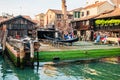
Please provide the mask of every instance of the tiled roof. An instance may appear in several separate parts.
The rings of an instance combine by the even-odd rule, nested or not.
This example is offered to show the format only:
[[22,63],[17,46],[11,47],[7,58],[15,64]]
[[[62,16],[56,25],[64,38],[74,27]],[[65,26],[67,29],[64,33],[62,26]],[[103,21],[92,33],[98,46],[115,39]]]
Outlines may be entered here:
[[44,13],[40,13],[34,16],[45,15]]
[[25,18],[31,20],[31,17],[27,15],[21,15]]
[[4,23],[17,18],[21,17],[35,24],[37,24],[30,19],[27,19],[30,17],[20,15],[15,17],[14,17],[2,20],[1,22],[0,20],[0,24]]
[[[50,10],[57,14],[62,14],[62,10],[61,10],[49,9]],[[69,10],[68,12],[67,10],[67,14],[70,14]]]
[[88,20],[96,17],[100,15],[94,15],[92,16],[87,16],[79,19],[82,21],[83,20]]
[[9,19],[11,18],[6,18],[0,17],[0,23],[8,20]]
[[37,20],[31,20],[35,23],[39,23],[39,21]]
[[71,22],[78,21],[83,21],[95,18],[96,17],[100,15],[92,15],[94,16],[89,16],[77,19]]
[[103,4],[107,2],[108,1],[103,1],[105,2],[100,2],[90,5],[86,6],[84,9],[92,8],[101,6]]
[[79,7],[81,8],[77,8],[70,11],[79,11],[83,8]]
[[101,14],[101,15],[96,18],[105,18],[109,17],[120,16],[120,8],[115,8],[114,10],[108,13]]

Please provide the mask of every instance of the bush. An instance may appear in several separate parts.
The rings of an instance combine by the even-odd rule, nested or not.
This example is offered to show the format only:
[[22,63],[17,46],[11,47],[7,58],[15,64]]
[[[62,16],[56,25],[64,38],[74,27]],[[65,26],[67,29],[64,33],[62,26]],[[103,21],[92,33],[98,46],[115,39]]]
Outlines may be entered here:
[[96,20],[95,23],[96,26],[101,25],[101,26],[108,25],[119,25],[120,23],[120,19],[116,19],[106,20],[102,19],[100,20]]

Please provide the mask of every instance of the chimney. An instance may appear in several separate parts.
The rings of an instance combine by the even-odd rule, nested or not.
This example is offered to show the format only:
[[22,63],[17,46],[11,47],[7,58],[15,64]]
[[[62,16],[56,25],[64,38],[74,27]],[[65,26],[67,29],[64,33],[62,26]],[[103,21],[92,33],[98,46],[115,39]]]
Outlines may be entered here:
[[65,21],[67,18],[67,12],[66,14],[67,11],[66,0],[62,0],[62,13],[64,16]]
[[67,28],[67,22],[66,24],[67,18],[67,11],[66,0],[62,0],[62,8],[63,20],[63,26],[65,31]]
[[109,0],[117,7],[119,7],[120,3],[120,0]]

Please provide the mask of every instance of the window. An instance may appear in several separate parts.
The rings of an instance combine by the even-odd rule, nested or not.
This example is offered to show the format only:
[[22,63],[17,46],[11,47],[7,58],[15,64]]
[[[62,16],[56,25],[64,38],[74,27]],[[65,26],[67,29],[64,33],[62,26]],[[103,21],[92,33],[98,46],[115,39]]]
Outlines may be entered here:
[[88,10],[86,14],[88,16],[90,13]]
[[51,14],[50,17],[51,19]]
[[68,15],[68,19],[72,19],[74,17],[72,15]]
[[84,12],[82,12],[82,16],[84,16]]
[[78,12],[78,18],[80,18],[80,12]]
[[78,12],[74,12],[74,16],[76,19],[77,15],[76,13]]
[[57,18],[60,19],[61,19],[61,14],[57,14]]
[[41,16],[41,18],[44,18],[44,16]]
[[80,18],[80,12],[74,12],[74,18]]

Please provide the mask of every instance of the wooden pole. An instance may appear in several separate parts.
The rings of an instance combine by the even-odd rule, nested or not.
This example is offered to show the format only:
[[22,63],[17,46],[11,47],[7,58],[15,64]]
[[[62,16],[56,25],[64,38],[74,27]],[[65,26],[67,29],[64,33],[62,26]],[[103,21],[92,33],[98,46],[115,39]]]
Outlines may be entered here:
[[24,45],[22,44],[20,48],[20,68],[22,68],[23,70],[24,66],[24,60],[25,54],[24,49]]
[[34,45],[33,41],[30,41],[30,55],[31,63],[31,67],[34,68]]
[[36,42],[34,42],[34,51],[37,52],[37,67],[39,67],[39,49],[40,45],[38,41]]

